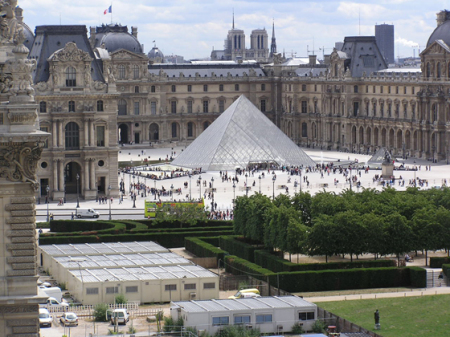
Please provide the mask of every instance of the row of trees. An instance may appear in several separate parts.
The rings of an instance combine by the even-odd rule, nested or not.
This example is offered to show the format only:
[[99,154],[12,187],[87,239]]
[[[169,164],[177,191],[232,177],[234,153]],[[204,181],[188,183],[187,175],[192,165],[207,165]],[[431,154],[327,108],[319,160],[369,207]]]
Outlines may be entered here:
[[450,245],[450,188],[421,191],[415,188],[408,188],[406,192],[399,192],[391,188],[386,188],[382,192],[372,189],[365,189],[360,194],[347,190],[340,194],[324,191],[312,196],[308,193],[300,193],[291,198],[286,195],[279,195],[273,201],[261,194],[237,197],[234,214],[234,232],[249,239],[263,243],[267,249],[276,249],[293,254],[301,253],[311,255],[319,255],[350,254],[351,258],[364,253],[371,253],[375,255],[399,254],[415,250],[431,250],[448,249]]

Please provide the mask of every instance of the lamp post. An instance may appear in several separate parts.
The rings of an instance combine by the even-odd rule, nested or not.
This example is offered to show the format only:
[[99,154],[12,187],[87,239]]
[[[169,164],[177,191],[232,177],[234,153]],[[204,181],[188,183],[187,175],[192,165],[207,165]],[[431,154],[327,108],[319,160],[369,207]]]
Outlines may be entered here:
[[295,194],[297,194],[297,193],[296,190],[297,192],[297,187],[298,183],[296,179],[294,182]]
[[76,208],[79,208],[80,207],[79,202],[79,181],[80,177],[78,173],[77,173],[76,177],[77,183],[77,204]]
[[192,177],[190,173],[188,174],[189,178],[189,200],[191,200],[191,179]]
[[258,176],[259,182],[259,192],[261,195],[261,175]]
[[146,192],[147,188],[146,183],[146,176],[142,177],[144,178],[144,197],[147,197],[147,193]]
[[300,194],[302,191],[302,171],[301,167],[299,171],[300,173]]
[[246,172],[245,176],[246,180],[246,196],[248,196],[248,175]]
[[49,222],[49,194],[50,188],[48,184],[46,188],[47,196],[47,222]]
[[135,195],[136,193],[135,178],[136,178],[134,172],[132,175],[133,181],[133,186],[132,184],[133,187],[133,191]]
[[129,194],[131,195],[132,186],[131,181],[131,173],[129,173]]
[[276,175],[274,175],[272,179],[273,181],[273,201],[275,197],[274,190],[274,186],[276,179]]
[[174,187],[172,183],[171,186],[171,190],[172,202],[173,200],[173,191]]
[[350,191],[352,191],[352,169],[353,168],[349,167],[350,173]]
[[233,194],[234,192],[233,201],[233,207],[235,203],[235,192],[236,186],[234,182],[233,184]]
[[201,181],[202,179],[200,175],[199,178],[198,178],[200,190],[198,191],[200,191],[200,195],[199,200],[202,200],[201,187]]
[[111,220],[112,219],[111,214],[111,193],[110,195],[111,191],[111,185],[109,185],[108,188],[108,198],[110,199],[109,202],[109,220]]
[[211,181],[211,191],[212,199],[211,206],[211,210],[214,211],[214,185],[213,187],[214,182],[214,178],[212,176]]

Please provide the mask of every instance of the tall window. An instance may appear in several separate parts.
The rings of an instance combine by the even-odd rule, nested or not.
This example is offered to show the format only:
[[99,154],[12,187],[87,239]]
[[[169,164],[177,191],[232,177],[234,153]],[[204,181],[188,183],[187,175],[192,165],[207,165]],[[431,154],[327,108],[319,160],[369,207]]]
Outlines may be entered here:
[[151,91],[152,93],[156,92],[156,88],[153,84],[153,86],[151,86]]
[[260,104],[261,112],[266,112],[266,100],[262,99],[260,102]]
[[187,87],[187,91],[190,92],[192,92],[192,85],[188,85]]
[[135,79],[139,79],[139,66],[135,65],[133,67],[133,78]]
[[206,130],[209,126],[209,122],[204,122],[203,125],[203,130]]
[[302,137],[307,137],[307,123],[302,123]]
[[239,84],[235,84],[235,91],[239,91],[240,87],[239,89]]
[[302,91],[306,91],[307,88],[305,84],[303,84],[301,88]]
[[171,91],[174,92],[176,92],[176,86],[174,85],[171,86]]
[[189,122],[187,126],[187,136],[189,137],[193,137],[193,123],[191,122]]
[[105,145],[105,126],[97,126],[97,147],[104,147]]
[[219,113],[220,113],[224,112],[225,108],[224,110],[225,105],[225,101],[222,99],[220,100],[219,101]]
[[139,102],[134,102],[134,115],[139,115],[140,113],[140,107]]
[[203,91],[206,92],[208,91],[208,85],[203,85]]
[[137,93],[139,93],[139,86],[135,86],[134,88],[134,92]]
[[125,65],[119,65],[118,68],[118,75],[119,79],[125,79]]
[[69,112],[75,112],[75,101],[70,101],[69,100],[68,105]]
[[40,104],[40,113],[46,113],[47,111],[47,105],[45,101],[41,101]]
[[176,114],[177,110],[177,102],[175,101],[171,101],[171,112],[172,114]]
[[303,113],[307,113],[307,101],[301,101],[301,112]]
[[[177,123],[173,122],[172,125],[172,138],[176,138],[177,136]],[[166,286],[167,288],[167,285]]]
[[156,102],[151,102],[151,115],[156,115]]
[[75,87],[76,85],[76,69],[70,66],[66,70],[66,86],[69,87]]
[[206,100],[204,100],[203,103],[203,113],[207,113],[209,112],[208,110],[209,106],[209,102]]
[[261,91],[265,91],[265,84],[261,84]]
[[354,93],[358,93],[358,87],[356,84],[354,87]]
[[118,102],[118,115],[127,115],[127,102],[125,100],[121,99]]
[[79,148],[79,127],[77,123],[73,122],[69,122],[65,127],[65,149],[68,150],[78,150]]
[[104,111],[103,102],[104,101],[101,100],[97,101],[97,111]]
[[224,87],[223,84],[220,84],[219,87],[219,91],[224,91]]
[[187,113],[192,113],[193,111],[193,102],[192,100],[188,100],[187,103]]
[[359,106],[359,102],[354,102],[353,105],[353,116],[355,116],[355,118],[358,114]]

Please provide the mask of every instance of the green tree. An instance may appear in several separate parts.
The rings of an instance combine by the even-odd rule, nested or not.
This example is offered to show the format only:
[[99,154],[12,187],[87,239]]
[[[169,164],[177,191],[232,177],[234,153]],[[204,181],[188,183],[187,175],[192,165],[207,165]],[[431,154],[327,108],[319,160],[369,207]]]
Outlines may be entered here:
[[102,304],[98,304],[94,307],[93,314],[94,320],[98,322],[105,322],[107,321],[107,317],[106,314],[108,309],[108,305],[104,303],[100,303]]
[[307,237],[306,246],[306,250],[308,255],[312,256],[319,255],[325,255],[326,259],[326,262],[328,262],[328,256],[335,254],[338,250],[336,244],[336,237],[337,233],[335,233],[336,229],[333,223],[333,220],[331,216],[321,215],[314,220],[314,226],[310,229]]
[[383,254],[395,254],[399,262],[400,254],[407,252],[412,249],[413,236],[411,227],[409,225],[407,219],[403,216],[397,212],[392,214],[385,216],[384,219],[384,240],[386,243]]
[[377,255],[386,250],[384,247],[385,243],[384,238],[384,233],[383,229],[384,227],[383,220],[381,216],[374,213],[367,213],[361,215],[361,221],[365,226],[366,230],[365,243],[365,248],[366,252],[374,254],[376,259]]
[[311,220],[311,213],[312,197],[309,192],[302,192],[295,195],[292,200],[292,204],[295,210],[299,212],[300,219],[303,224],[310,227],[312,225]]
[[250,199],[246,196],[240,196],[235,199],[234,210],[234,216],[233,223],[234,233],[238,235],[244,235],[248,232],[246,227],[250,216],[249,212],[250,208]]
[[126,304],[127,302],[127,300],[125,296],[126,295],[120,294],[115,297],[115,304]]
[[248,204],[249,208],[248,211],[249,215],[247,219],[247,223],[245,227],[246,232],[243,234],[251,239],[259,242],[263,242],[264,238],[264,230],[265,218],[267,215],[267,209],[274,207],[271,201],[267,196],[258,193],[251,196]]
[[179,221],[181,226],[184,224],[191,226],[195,225],[199,221],[206,221],[208,218],[205,211],[203,207],[196,204],[187,204],[178,204],[174,207],[169,207],[157,208],[156,212],[155,221],[154,219],[155,224],[162,223],[169,221]]
[[307,239],[308,232],[310,228],[302,224],[299,220],[294,217],[291,217],[288,222],[287,231],[287,235],[286,242],[287,240],[286,250],[291,254],[297,254],[304,253]]
[[358,212],[350,210],[352,211],[347,211],[338,213],[333,217],[334,227],[338,228],[334,230],[338,233],[335,238],[337,247],[337,253],[346,254],[350,254],[351,262],[353,259],[353,255],[360,255],[365,251],[366,245],[365,246],[366,238],[366,229],[362,222],[361,217]]

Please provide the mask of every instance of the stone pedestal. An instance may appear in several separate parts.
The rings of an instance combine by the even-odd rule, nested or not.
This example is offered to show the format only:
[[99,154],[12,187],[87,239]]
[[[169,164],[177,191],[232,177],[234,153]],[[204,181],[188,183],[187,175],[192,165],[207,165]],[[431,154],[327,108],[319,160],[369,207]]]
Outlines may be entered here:
[[383,163],[382,166],[382,178],[385,180],[390,180],[393,175],[394,175],[393,170],[394,172],[394,165],[390,163]]

